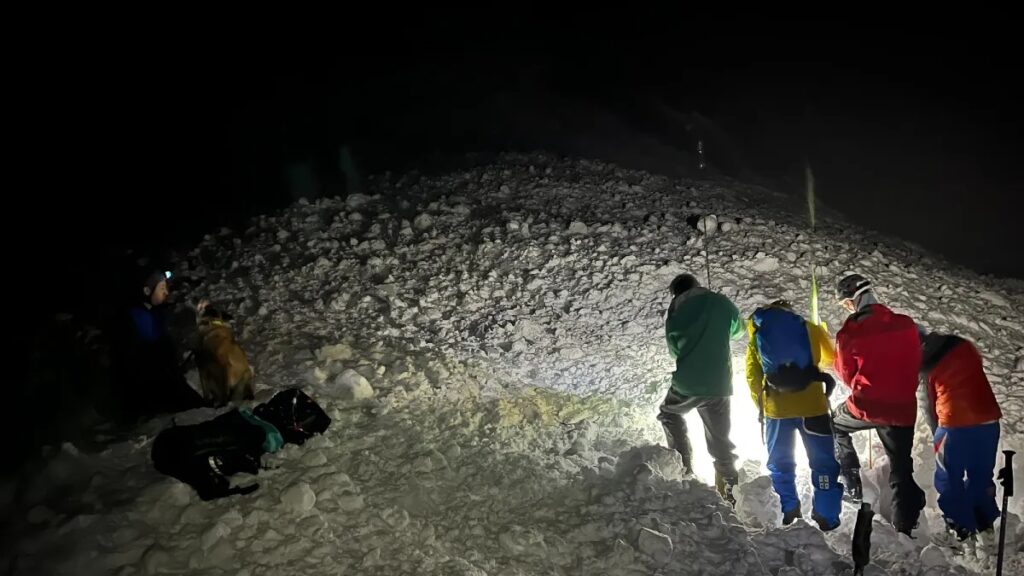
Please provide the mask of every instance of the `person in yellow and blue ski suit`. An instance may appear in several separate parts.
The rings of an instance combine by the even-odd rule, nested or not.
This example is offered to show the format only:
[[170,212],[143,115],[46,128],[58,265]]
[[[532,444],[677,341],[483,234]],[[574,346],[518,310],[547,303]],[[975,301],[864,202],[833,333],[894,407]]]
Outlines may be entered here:
[[809,460],[813,490],[812,519],[826,532],[839,526],[843,487],[838,481],[839,465],[836,459],[828,397],[836,382],[819,368],[832,365],[835,352],[826,328],[804,320],[786,301],[777,301],[755,311],[747,321],[749,340],[746,356],[746,374],[751,396],[759,410],[768,451],[768,465],[774,489],[780,498],[784,526],[803,516],[795,482],[796,461],[794,457],[795,435],[800,434]]

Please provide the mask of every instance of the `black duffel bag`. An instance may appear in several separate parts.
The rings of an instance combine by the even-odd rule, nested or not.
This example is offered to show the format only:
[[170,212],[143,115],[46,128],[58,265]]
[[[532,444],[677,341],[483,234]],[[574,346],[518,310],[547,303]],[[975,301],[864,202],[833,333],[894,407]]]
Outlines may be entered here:
[[249,494],[259,487],[258,483],[232,487],[228,477],[238,473],[258,474],[262,455],[279,449],[282,443],[302,444],[312,436],[324,432],[332,421],[319,405],[299,389],[292,388],[278,393],[269,401],[255,407],[251,413],[233,410],[208,421],[193,425],[171,427],[160,432],[152,444],[151,457],[157,470],[192,486],[204,501],[236,494]]

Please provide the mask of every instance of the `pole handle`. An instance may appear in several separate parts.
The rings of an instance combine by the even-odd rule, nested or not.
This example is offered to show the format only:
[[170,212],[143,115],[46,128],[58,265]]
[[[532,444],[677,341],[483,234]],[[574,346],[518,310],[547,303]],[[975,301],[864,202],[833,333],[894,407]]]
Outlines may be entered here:
[[1016,451],[1010,450],[1003,450],[1004,458],[1004,465],[997,475],[1003,490],[1004,497],[1012,497],[1014,492],[1013,466],[1012,461]]

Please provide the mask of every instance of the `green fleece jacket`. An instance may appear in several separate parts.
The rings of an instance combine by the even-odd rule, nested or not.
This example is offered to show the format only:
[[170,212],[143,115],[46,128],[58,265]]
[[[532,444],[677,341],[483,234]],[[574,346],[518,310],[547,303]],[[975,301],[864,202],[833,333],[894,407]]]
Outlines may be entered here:
[[743,322],[735,305],[726,296],[701,288],[695,288],[676,297],[671,303],[666,320],[666,337],[670,355],[676,360],[676,368],[672,378],[672,389],[680,395],[691,396],[727,397],[732,395],[732,364],[730,340],[744,334]]

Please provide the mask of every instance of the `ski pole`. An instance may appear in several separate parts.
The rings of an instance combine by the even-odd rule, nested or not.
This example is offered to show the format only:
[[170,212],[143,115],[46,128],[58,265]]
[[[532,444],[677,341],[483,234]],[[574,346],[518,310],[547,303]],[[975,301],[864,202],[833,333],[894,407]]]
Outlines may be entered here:
[[[811,234],[813,235],[815,231],[816,221],[816,209],[814,186],[814,177],[808,160],[805,164],[805,175],[807,196],[808,212]],[[811,314],[812,322],[817,325],[821,324],[818,306],[818,290],[816,276],[816,267],[815,256],[813,250],[809,250],[811,262]]]
[[870,551],[871,543],[872,521],[874,514],[870,503],[863,502],[858,512],[854,529],[852,547],[852,554],[855,566],[854,571],[854,576],[862,576],[865,568],[870,562]]
[[873,469],[873,459],[874,433],[874,429],[869,429],[868,439],[868,459],[869,469]]
[[707,289],[711,291],[711,274],[710,257],[708,231],[708,223],[705,216],[704,227],[704,234],[702,237],[702,243],[704,248],[706,264],[707,284]]
[[996,576],[1002,576],[1002,570],[1004,557],[1005,539],[1005,535],[1007,523],[1007,510],[1009,497],[1013,496],[1013,476],[1012,459],[1015,454],[1014,450],[1003,450],[1004,458],[1004,467],[999,471],[998,478],[1003,488],[1003,493],[998,550]]

